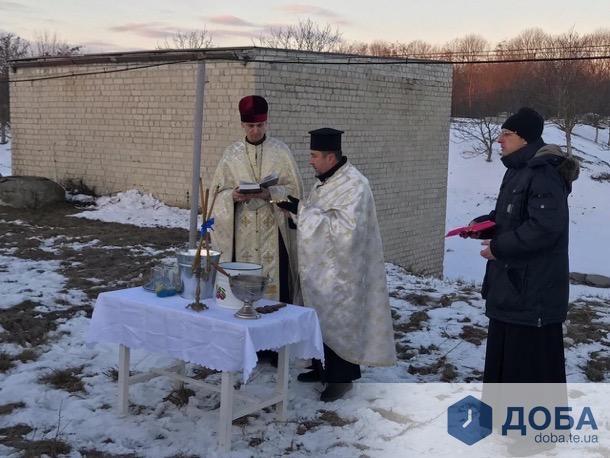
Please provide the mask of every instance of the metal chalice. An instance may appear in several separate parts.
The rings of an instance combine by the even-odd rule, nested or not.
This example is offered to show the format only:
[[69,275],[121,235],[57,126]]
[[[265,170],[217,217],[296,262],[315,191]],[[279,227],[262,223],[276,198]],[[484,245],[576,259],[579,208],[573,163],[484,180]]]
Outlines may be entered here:
[[240,310],[235,313],[235,317],[243,319],[257,319],[261,316],[254,307],[253,303],[262,297],[266,287],[270,280],[270,278],[256,275],[241,274],[229,276],[229,282],[231,290],[236,298],[244,302]]

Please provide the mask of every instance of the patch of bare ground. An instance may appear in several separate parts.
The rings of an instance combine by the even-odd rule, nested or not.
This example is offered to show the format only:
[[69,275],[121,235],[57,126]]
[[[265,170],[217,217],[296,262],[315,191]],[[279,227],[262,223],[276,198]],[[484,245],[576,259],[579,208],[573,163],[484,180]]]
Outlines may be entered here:
[[442,356],[435,361],[429,364],[425,364],[416,366],[412,364],[407,368],[408,373],[412,375],[426,375],[439,374],[440,377],[440,381],[447,382],[454,380],[458,375],[456,367],[452,364],[448,363],[446,356]]
[[0,342],[14,343],[31,350],[26,353],[21,353],[17,358],[22,361],[27,360],[31,361],[37,357],[37,352],[31,348],[42,345],[48,342],[50,333],[56,331],[57,327],[57,320],[64,320],[72,318],[74,315],[86,309],[86,306],[77,306],[64,310],[59,310],[47,312],[41,312],[35,309],[41,305],[28,300],[16,305],[11,308],[3,310],[0,316],[0,325],[4,332],[0,333]]
[[[83,458],[137,458],[140,456],[132,453],[128,454],[113,454],[92,449],[80,449],[79,452]],[[174,455],[174,457],[178,457],[180,455]],[[186,457],[192,455],[183,455]]]
[[607,356],[607,352],[596,351],[591,353],[585,367],[585,374],[588,379],[593,382],[603,382],[607,380],[610,373],[610,356]]
[[[596,342],[603,341],[607,336],[609,331],[608,326],[609,325],[594,321],[602,316],[593,308],[601,304],[597,301],[591,302],[579,301],[569,305],[567,320],[567,331],[566,336],[572,345],[577,344]],[[606,304],[602,304],[605,307],[609,306]]]
[[39,378],[40,382],[51,386],[56,389],[63,390],[72,393],[86,393],[84,385],[80,377],[84,366],[53,370],[49,373],[44,375]]
[[[110,223],[73,217],[69,216],[82,210],[66,204],[52,208],[34,211],[0,206],[0,228],[3,246],[16,248],[12,256],[25,259],[40,260],[62,259],[60,273],[68,278],[65,289],[77,289],[85,292],[90,299],[94,299],[101,292],[114,289],[142,284],[151,267],[160,259],[171,254],[171,250],[188,241],[188,230],[173,228],[145,228],[126,224]],[[63,237],[53,248],[56,252],[40,249],[41,241],[56,237],[59,233]],[[89,245],[76,250],[66,242],[76,242]],[[10,223],[16,219],[25,223],[18,226]],[[146,253],[146,249],[155,251],[155,254]]]
[[188,401],[190,397],[195,395],[195,392],[191,389],[187,388],[183,383],[169,393],[163,400],[170,402],[178,407],[182,407],[188,404]]
[[470,342],[477,346],[481,345],[482,341],[487,338],[487,331],[482,328],[469,325],[464,325],[460,334],[459,337],[466,341]]
[[296,434],[301,435],[322,425],[327,425],[335,427],[342,427],[356,422],[357,420],[353,418],[347,418],[341,417],[336,411],[323,409],[318,411],[318,415],[317,419],[300,421],[297,427]]
[[0,405],[0,415],[8,415],[12,413],[15,410],[26,407],[26,404],[23,402],[16,402],[14,403],[10,403],[2,405]]
[[19,452],[21,457],[26,458],[35,458],[46,456],[54,458],[71,453],[71,448],[69,444],[56,438],[50,439],[42,439],[36,440],[25,438],[29,434],[34,430],[29,426],[24,424],[18,424],[10,427],[0,428],[0,444],[15,449]]
[[414,331],[422,330],[425,326],[425,322],[429,319],[429,315],[424,311],[417,311],[412,313],[409,317],[409,321],[401,323],[394,323],[394,331],[400,333],[406,333]]

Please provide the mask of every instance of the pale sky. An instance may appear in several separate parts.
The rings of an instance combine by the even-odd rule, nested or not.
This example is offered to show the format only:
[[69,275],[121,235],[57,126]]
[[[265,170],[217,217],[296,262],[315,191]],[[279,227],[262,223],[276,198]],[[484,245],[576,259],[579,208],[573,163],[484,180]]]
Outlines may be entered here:
[[329,24],[338,28],[345,40],[369,42],[375,40],[407,42],[417,39],[439,45],[452,39],[475,33],[481,35],[493,44],[515,36],[525,29],[536,27],[553,34],[568,32],[572,28],[579,33],[589,33],[603,27],[610,27],[610,0],[514,0],[510,1],[476,0],[405,0],[401,1],[375,0],[370,1],[352,0],[312,1],[297,3],[268,0],[247,1],[243,0],[209,1],[187,0],[162,1],[156,0],[0,0],[0,31],[14,33],[31,41],[46,31],[69,43],[85,45],[84,52],[105,52],[141,49],[155,49],[158,44],[175,32],[196,30],[205,27],[212,33],[215,46],[251,46],[253,38],[258,37],[267,27],[290,24],[309,18],[322,25]]

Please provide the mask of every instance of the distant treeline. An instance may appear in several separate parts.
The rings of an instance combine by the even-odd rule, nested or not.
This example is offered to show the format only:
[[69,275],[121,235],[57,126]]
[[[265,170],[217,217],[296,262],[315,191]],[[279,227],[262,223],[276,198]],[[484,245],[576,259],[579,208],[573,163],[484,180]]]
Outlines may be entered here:
[[493,45],[481,36],[471,35],[456,39],[442,46],[436,46],[420,41],[415,41],[406,44],[382,42],[341,44],[337,50],[362,54],[444,60],[454,62],[452,115],[458,117],[486,117],[517,110],[520,106],[529,105],[539,110],[548,118],[562,120],[569,124],[577,120],[607,125],[610,114],[610,29],[602,29],[590,34],[582,35],[572,31],[563,34],[551,35],[539,29],[529,29],[509,40]]

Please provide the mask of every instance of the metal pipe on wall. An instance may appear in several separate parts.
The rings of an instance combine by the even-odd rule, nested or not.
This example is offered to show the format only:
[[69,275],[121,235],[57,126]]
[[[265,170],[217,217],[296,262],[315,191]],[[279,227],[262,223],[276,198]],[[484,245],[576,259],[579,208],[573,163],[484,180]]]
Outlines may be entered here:
[[199,204],[199,181],[201,170],[202,141],[205,87],[205,61],[199,61],[197,68],[196,91],[193,131],[193,152],[192,175],[191,200],[191,205],[189,235],[189,248],[195,248],[198,230],[197,223],[197,219]]

